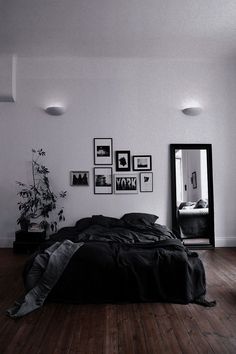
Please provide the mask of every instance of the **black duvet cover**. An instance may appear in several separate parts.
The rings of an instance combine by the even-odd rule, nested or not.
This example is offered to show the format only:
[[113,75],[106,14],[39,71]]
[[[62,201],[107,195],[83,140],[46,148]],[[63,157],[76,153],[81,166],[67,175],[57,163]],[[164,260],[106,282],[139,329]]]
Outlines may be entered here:
[[[168,228],[159,224],[131,223],[118,219],[101,216],[95,216],[79,220],[74,227],[64,228],[52,236],[50,240],[44,245],[41,251],[59,241],[69,240],[76,243],[81,241],[83,245],[72,256],[61,276],[49,294],[48,300],[54,301],[78,303],[125,302],[139,302],[160,301],[180,303],[198,302],[206,294],[206,284],[204,267],[196,252],[189,252]],[[24,279],[26,283],[36,255],[27,262],[24,273]]]

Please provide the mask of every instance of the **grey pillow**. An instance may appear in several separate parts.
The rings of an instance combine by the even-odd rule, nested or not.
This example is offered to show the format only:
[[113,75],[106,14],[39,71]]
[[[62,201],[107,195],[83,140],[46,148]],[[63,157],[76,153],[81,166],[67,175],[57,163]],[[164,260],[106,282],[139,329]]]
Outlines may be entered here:
[[179,206],[179,210],[180,210],[187,207],[195,207],[195,202],[182,202]]
[[194,208],[196,209],[197,208],[204,208],[208,207],[208,202],[206,200],[200,199],[199,199],[196,204]]

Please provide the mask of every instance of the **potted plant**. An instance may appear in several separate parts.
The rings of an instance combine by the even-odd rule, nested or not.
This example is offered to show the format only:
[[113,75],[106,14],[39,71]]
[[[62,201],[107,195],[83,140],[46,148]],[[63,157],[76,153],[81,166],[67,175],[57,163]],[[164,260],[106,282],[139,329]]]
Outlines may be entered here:
[[[36,150],[32,149],[31,169],[32,173],[32,184],[26,184],[18,181],[16,182],[20,189],[17,194],[20,198],[18,205],[20,213],[17,223],[20,224],[22,229],[28,230],[29,226],[37,221],[38,226],[45,230],[51,229],[52,232],[57,230],[58,222],[65,221],[63,206],[57,210],[57,202],[58,198],[65,198],[67,191],[61,191],[58,196],[52,191],[48,175],[50,173],[47,167],[41,163],[41,159],[47,154],[41,149]],[[55,219],[49,219],[53,214],[55,214]]]

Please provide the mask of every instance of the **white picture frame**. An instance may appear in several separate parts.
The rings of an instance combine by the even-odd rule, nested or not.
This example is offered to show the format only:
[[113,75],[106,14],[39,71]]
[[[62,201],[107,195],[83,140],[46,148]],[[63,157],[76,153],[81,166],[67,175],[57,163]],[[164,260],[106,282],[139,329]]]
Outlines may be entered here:
[[153,172],[141,172],[140,175],[140,192],[153,192]]
[[138,175],[136,174],[115,174],[114,177],[114,193],[117,194],[137,194],[138,192]]

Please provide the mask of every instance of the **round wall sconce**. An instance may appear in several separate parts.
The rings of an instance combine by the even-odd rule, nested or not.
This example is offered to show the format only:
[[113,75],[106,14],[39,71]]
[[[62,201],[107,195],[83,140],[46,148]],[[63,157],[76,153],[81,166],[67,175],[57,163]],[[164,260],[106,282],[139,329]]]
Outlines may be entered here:
[[64,106],[49,106],[45,108],[45,112],[50,115],[57,116],[59,116],[65,113],[66,110]]
[[183,114],[190,116],[197,116],[197,115],[201,114],[202,110],[202,108],[200,107],[187,107],[182,109]]

